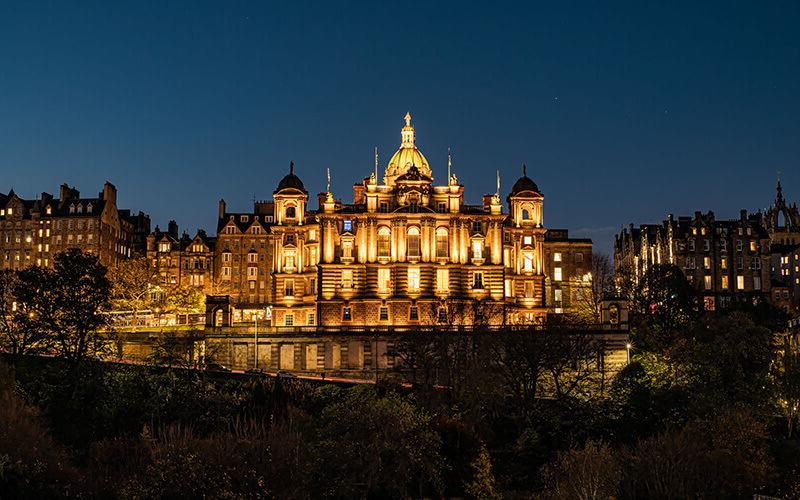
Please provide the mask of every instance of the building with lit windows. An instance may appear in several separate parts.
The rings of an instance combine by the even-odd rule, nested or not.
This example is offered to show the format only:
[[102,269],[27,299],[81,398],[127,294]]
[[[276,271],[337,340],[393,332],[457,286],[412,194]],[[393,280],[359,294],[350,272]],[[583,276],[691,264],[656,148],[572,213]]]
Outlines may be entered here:
[[150,231],[149,218],[141,212],[137,215],[131,215],[131,210],[119,210],[116,205],[117,191],[111,183],[106,182],[98,196],[91,198],[81,197],[79,191],[65,184],[61,186],[58,198],[44,191],[36,200],[22,199],[12,190],[6,195],[0,193],[0,269],[19,269],[32,265],[51,266],[57,253],[74,248],[97,255],[102,264],[109,266],[137,251],[143,252],[145,248],[137,246]]
[[614,251],[615,270],[618,277],[630,277],[634,282],[654,264],[675,264],[680,268],[702,297],[704,309],[711,310],[728,307],[734,300],[751,301],[768,300],[777,306],[788,309],[797,309],[800,286],[800,216],[796,204],[790,206],[785,202],[779,181],[775,203],[765,212],[749,214],[744,209],[737,220],[717,220],[712,211],[705,214],[696,212],[694,217],[675,217],[671,215],[660,224],[646,224],[636,227],[632,224],[616,236]]

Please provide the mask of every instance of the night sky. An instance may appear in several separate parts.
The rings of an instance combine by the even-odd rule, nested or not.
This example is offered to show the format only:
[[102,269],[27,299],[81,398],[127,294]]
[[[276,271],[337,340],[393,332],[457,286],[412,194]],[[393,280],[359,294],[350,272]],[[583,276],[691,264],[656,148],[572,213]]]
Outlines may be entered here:
[[593,237],[598,251],[609,252],[614,233],[624,224],[660,221],[666,214],[713,210],[720,217],[736,217],[740,208],[763,209],[773,200],[777,171],[781,170],[785,194],[791,201],[800,199],[800,2],[795,1],[639,2],[552,2],[547,4],[366,2],[285,3],[249,2],[0,2],[0,190],[31,197],[42,191],[56,192],[63,181],[94,195],[107,179],[118,186],[120,206],[146,211],[162,229],[171,217],[193,234],[199,226],[214,232],[218,198],[224,197],[230,210],[248,210],[254,198],[269,199],[292,159],[312,198],[325,187],[325,167],[331,167],[334,195],[352,202],[352,184],[373,170],[373,146],[379,146],[382,167],[399,145],[404,113],[412,112],[419,148],[427,156],[437,182],[445,182],[447,147],[452,147],[454,171],[465,185],[468,202],[479,203],[482,194],[495,191],[495,169],[500,169],[504,195],[520,174],[523,161],[545,195],[545,225],[569,228],[574,236]]

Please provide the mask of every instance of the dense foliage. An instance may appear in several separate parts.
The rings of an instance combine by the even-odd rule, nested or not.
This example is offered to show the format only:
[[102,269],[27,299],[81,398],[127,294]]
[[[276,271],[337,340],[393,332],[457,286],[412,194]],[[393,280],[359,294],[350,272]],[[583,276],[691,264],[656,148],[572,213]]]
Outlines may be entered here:
[[598,378],[592,362],[602,347],[591,335],[557,321],[535,335],[408,335],[394,349],[410,369],[411,387],[383,384],[348,387],[290,379],[209,374],[179,363],[183,350],[167,337],[157,350],[159,363],[168,360],[175,368],[107,364],[67,356],[48,358],[8,354],[0,375],[0,491],[12,497],[169,498],[578,498],[751,498],[756,493],[790,498],[800,496],[800,444],[796,430],[800,400],[800,354],[796,338],[782,331],[782,314],[760,305],[744,305],[713,314],[703,313],[683,279],[671,268],[657,269],[631,289],[632,361],[609,382]]

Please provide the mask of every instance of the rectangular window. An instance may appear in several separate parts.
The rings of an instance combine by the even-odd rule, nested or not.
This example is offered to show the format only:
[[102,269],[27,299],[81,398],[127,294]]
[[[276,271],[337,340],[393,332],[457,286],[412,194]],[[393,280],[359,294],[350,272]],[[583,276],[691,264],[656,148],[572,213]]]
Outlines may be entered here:
[[438,268],[436,274],[436,281],[437,291],[441,292],[445,292],[449,291],[449,273],[448,269],[444,268]]
[[389,317],[388,316],[388,307],[382,305],[379,309],[379,321],[388,321]]
[[756,290],[761,290],[761,277],[757,276],[754,276],[753,280],[753,288]]
[[[444,258],[448,257],[449,253],[448,249],[449,245],[449,240],[446,232],[442,232],[442,234],[437,234],[435,238],[436,238],[436,258]],[[441,233],[438,230],[437,233]]]
[[472,244],[472,254],[473,252],[472,258],[475,259],[482,259],[483,242],[479,240],[474,240]]
[[473,232],[479,233],[482,232],[482,222],[480,221],[474,221],[473,224]]
[[710,240],[708,239],[704,239],[704,250],[705,252],[709,252],[710,250]]
[[530,281],[526,281],[525,284],[525,298],[529,299],[534,298],[534,283]]
[[344,307],[343,306],[342,315],[342,320],[345,321],[351,321],[352,318],[351,313],[351,308],[348,306]]
[[532,236],[528,235],[525,235],[523,238],[523,244],[526,245],[531,245],[532,243]]
[[[741,239],[737,239],[736,242],[736,250],[740,252],[742,251],[743,247],[743,243]],[[741,232],[741,227],[740,230]]]
[[709,270],[707,269],[711,269],[711,258],[707,256],[703,258],[704,265],[704,269]]
[[712,286],[712,278],[710,275],[706,275],[705,277],[704,275],[704,286],[705,290],[711,290]]
[[582,258],[584,257],[583,253],[579,253],[581,252],[575,254],[575,262],[578,263],[582,263],[584,259]]
[[554,262],[561,262],[562,260],[562,256],[560,252],[557,252],[553,254],[553,258]]
[[745,286],[744,276],[740,275],[738,275],[737,278],[737,290],[744,290]]
[[293,326],[294,324],[294,315],[291,313],[287,313],[285,316],[285,326]]
[[409,292],[414,292],[419,291],[420,287],[420,268],[408,268],[408,286]]
[[286,297],[290,297],[294,296],[294,280],[292,279],[288,279],[285,281],[285,285],[284,294]]
[[438,202],[437,205],[437,211],[441,213],[447,212],[446,211],[446,203],[444,202]]
[[391,269],[387,268],[379,268],[378,271],[378,288],[379,292],[385,293],[390,291],[391,285]]
[[512,297],[512,281],[509,279],[505,279],[504,282],[504,296],[508,298],[508,297]]
[[561,302],[562,300],[562,290],[560,289],[555,289],[554,292],[554,301],[557,302]]
[[419,311],[418,306],[410,306],[409,313],[409,320],[412,321],[418,321],[419,319]]
[[727,258],[725,257],[723,257],[720,259],[721,269],[726,270],[727,270]]
[[352,269],[343,269],[341,273],[341,285],[343,289],[353,289],[353,274]]
[[554,281],[562,281],[562,270],[560,267],[556,267],[555,269],[554,267]]
[[313,313],[308,313],[307,318],[307,325],[311,326],[315,324],[315,314]]
[[380,202],[379,207],[379,211],[384,213],[388,213],[389,209],[389,205],[388,202]]
[[472,288],[475,289],[484,289],[483,272],[474,272],[473,275],[473,279]]
[[343,222],[343,231],[348,232],[352,232],[352,220],[349,219],[345,219]]
[[753,241],[750,241],[750,251],[752,252],[756,252],[757,250],[757,243],[755,240],[751,240]]
[[312,295],[316,295],[316,278],[310,278],[309,283],[309,293]]
[[523,254],[523,270],[526,272],[531,272],[533,269],[533,255],[529,252],[527,252]]

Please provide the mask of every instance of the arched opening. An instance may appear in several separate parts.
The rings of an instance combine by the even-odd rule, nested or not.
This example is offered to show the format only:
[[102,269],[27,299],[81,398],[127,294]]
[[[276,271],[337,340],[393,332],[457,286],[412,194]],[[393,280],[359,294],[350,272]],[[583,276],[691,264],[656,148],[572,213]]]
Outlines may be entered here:
[[390,242],[390,230],[387,226],[383,226],[378,229],[378,257],[388,257],[391,255]]
[[786,227],[786,219],[785,215],[783,211],[779,211],[777,215],[777,227],[782,228]]
[[530,212],[527,208],[523,208],[522,211],[522,220],[530,220]]
[[414,226],[409,227],[407,234],[407,253],[408,257],[413,258],[418,258],[420,255],[420,231],[418,227]]
[[436,258],[447,258],[449,255],[449,244],[448,231],[446,227],[440,227],[436,229],[435,237],[436,241]]
[[296,217],[296,208],[293,206],[288,206],[285,211],[285,215],[287,219],[292,219]]

